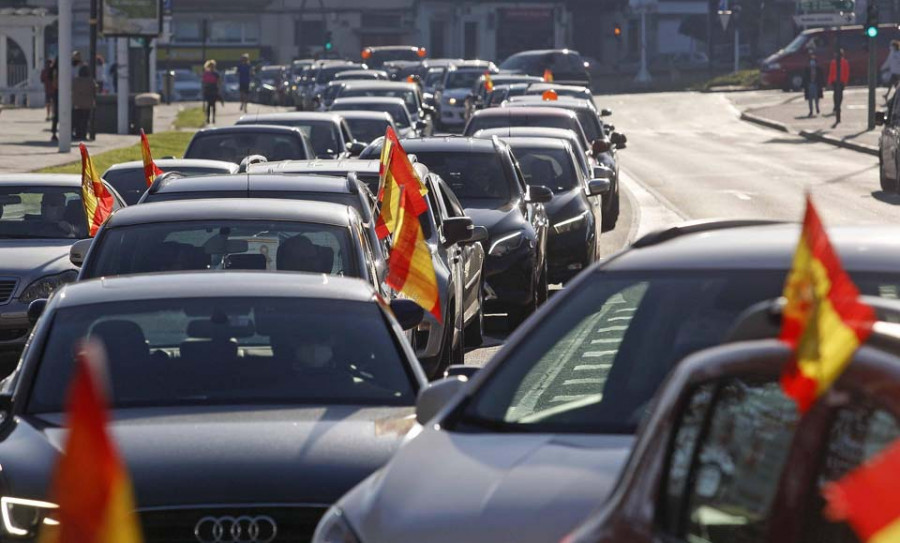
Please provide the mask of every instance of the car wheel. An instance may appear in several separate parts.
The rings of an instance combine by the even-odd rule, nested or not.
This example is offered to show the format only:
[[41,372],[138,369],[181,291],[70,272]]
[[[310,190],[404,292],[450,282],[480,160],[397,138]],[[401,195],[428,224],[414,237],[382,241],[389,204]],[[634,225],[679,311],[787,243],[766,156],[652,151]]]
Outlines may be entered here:
[[885,173],[883,162],[880,159],[879,171],[880,185],[883,192],[890,193],[896,193],[898,190],[898,183],[897,179],[889,179]]
[[[431,379],[439,378],[450,365],[458,362],[454,361],[459,357],[459,353],[453,352],[457,350],[461,352],[463,347],[457,347],[458,342],[454,341],[454,327],[448,314],[444,318],[443,336],[440,351],[436,357],[437,363],[431,375],[427,376]],[[451,301],[448,306],[453,308],[453,301]]]
[[[516,328],[529,316],[535,311],[540,302],[540,277],[535,282],[531,301],[523,306],[513,307],[508,310],[507,322],[510,333]],[[544,294],[544,300],[546,300],[546,294]],[[543,282],[546,286],[546,281]],[[545,287],[544,292],[547,292]]]
[[617,189],[604,204],[602,212],[602,231],[610,231],[614,229],[617,223],[620,208],[619,197],[619,192]]
[[802,74],[798,73],[793,73],[789,78],[789,85],[792,90],[797,90],[802,89],[803,83],[803,78]]
[[479,290],[479,309],[477,314],[470,324],[465,329],[465,343],[466,347],[478,347],[482,345],[484,340],[484,323],[483,300],[483,293]]

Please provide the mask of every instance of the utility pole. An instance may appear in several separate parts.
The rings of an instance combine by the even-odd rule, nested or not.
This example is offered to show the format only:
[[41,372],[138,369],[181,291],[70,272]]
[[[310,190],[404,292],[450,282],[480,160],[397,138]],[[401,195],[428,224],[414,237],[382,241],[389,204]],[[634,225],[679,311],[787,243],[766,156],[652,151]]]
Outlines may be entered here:
[[740,69],[740,27],[739,22],[740,6],[734,6],[732,9],[733,17],[732,17],[734,28],[734,72],[737,73]]
[[877,45],[879,10],[876,0],[870,0],[867,7],[867,16],[865,28],[865,33],[867,38],[868,50],[868,130],[875,130],[875,116],[876,100],[875,95],[877,80],[877,68],[876,61]]
[[[98,24],[98,0],[91,0],[90,4],[89,23],[89,59],[90,73],[95,85],[98,80],[97,73],[97,50]],[[92,109],[89,124],[89,139],[94,141],[96,132],[95,127],[95,116],[94,109]]]
[[642,84],[647,84],[651,82],[652,78],[648,68],[647,50],[648,46],[647,19],[648,12],[652,9],[656,7],[656,0],[630,0],[630,5],[636,12],[640,13],[641,21],[641,41],[640,45],[641,53],[641,64],[639,72],[635,78],[635,82]]
[[58,0],[58,53],[57,57],[58,97],[58,148],[60,153],[69,153],[71,148],[72,128],[72,0]]

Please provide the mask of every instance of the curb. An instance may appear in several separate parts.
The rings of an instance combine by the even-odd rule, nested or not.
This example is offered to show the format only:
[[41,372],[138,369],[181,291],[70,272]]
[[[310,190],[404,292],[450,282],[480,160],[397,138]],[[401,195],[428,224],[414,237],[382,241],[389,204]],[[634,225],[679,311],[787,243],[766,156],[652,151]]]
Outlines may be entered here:
[[875,156],[879,156],[879,148],[870,145],[853,142],[834,137],[813,132],[806,130],[801,130],[799,133],[800,136],[813,141],[817,141],[830,144],[839,147]]
[[742,112],[739,119],[786,133],[790,133],[791,132],[785,124],[746,112]]

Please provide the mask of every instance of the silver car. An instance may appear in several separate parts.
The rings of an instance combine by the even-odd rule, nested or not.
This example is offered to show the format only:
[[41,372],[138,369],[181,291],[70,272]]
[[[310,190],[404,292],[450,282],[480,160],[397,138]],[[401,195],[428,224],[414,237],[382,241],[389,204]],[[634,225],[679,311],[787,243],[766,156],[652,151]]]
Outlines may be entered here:
[[[37,299],[47,298],[62,284],[74,281],[78,271],[69,261],[69,250],[74,242],[88,237],[87,222],[82,202],[80,176],[57,174],[12,174],[0,176],[0,277],[0,378],[5,377],[13,368],[24,345],[30,329],[27,313],[29,303]],[[115,200],[115,209],[126,206],[120,196],[107,185]]]

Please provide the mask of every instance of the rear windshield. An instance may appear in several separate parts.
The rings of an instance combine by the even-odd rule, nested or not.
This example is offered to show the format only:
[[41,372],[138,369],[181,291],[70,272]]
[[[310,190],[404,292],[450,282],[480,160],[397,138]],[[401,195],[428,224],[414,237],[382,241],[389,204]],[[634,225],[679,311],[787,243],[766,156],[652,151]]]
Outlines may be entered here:
[[[381,111],[390,114],[397,126],[402,128],[409,127],[411,123],[408,112],[406,107],[400,104],[368,103],[338,103],[334,105],[334,110],[369,111]],[[378,135],[383,136],[385,131]]]
[[347,65],[345,66],[338,66],[321,68],[316,76],[316,84],[323,85],[331,81],[336,74],[341,72],[360,69],[360,67],[356,65]]
[[191,142],[185,154],[185,158],[218,160],[236,163],[240,163],[246,156],[256,154],[265,156],[268,161],[295,160],[303,160],[313,158],[307,155],[299,137],[295,135],[279,134],[268,132],[253,133],[249,132],[218,134],[212,132],[207,134],[197,134]]
[[507,127],[531,127],[558,128],[572,130],[577,130],[577,121],[567,117],[544,115],[514,115],[507,115],[476,116],[471,119],[465,130],[465,135],[471,135],[480,130]]
[[350,193],[334,192],[309,192],[282,190],[255,190],[248,192],[243,190],[225,191],[209,190],[211,191],[158,192],[147,196],[144,203],[168,201],[200,199],[245,198],[249,197],[254,198],[285,199],[334,203],[354,207],[366,221],[366,210],[364,210],[359,196]]
[[228,221],[216,220],[144,224],[107,229],[95,245],[85,273],[89,277],[152,273],[168,271],[242,269],[247,270],[291,271],[359,277],[356,252],[348,229],[337,226],[311,223],[260,221]]
[[471,89],[484,73],[484,70],[466,70],[464,71],[459,70],[455,71],[452,71],[447,74],[444,86],[447,89]]
[[[137,168],[121,169],[108,171],[102,176],[122,197],[129,206],[137,203],[146,191],[147,187],[142,166]],[[178,167],[163,171],[175,171],[189,177],[212,174],[226,174],[231,172],[220,168],[200,167]]]
[[513,146],[513,152],[519,164],[526,181],[530,185],[544,185],[555,191],[568,191],[578,186],[579,178],[573,158],[569,150],[564,148],[547,148],[520,146]]
[[417,49],[399,49],[395,50],[372,50],[370,57],[365,60],[366,64],[371,67],[381,67],[385,62],[394,61],[420,61],[424,59],[419,56]]
[[334,122],[328,121],[296,120],[268,120],[264,118],[256,122],[243,122],[238,124],[262,124],[293,127],[298,129],[309,138],[309,139],[317,158],[333,159],[342,152],[340,140],[340,135],[337,127]]
[[402,98],[409,112],[414,112],[418,110],[418,103],[415,91],[411,90],[385,89],[354,89],[345,89],[339,95],[339,97],[375,97]]
[[387,120],[367,119],[346,119],[347,124],[349,125],[352,136],[360,142],[368,143],[382,136],[384,136],[387,128],[390,124]]
[[500,70],[532,71],[547,63],[546,62],[546,55],[540,54],[518,54],[510,57],[499,66]]
[[412,405],[415,399],[415,386],[403,355],[376,304],[341,300],[292,298],[222,298],[197,298],[129,301],[64,308],[55,313],[28,406],[30,413],[51,413],[63,411],[73,367],[73,356],[81,339],[92,338],[104,344],[108,360],[111,407],[116,408],[229,404],[319,404]]
[[[429,169],[441,177],[461,202],[468,207],[471,200],[498,200],[505,203],[510,201],[513,195],[512,184],[507,175],[500,156],[495,152],[485,153],[426,151],[415,151],[419,161],[428,165]],[[476,205],[472,207],[485,207],[482,205]]]

